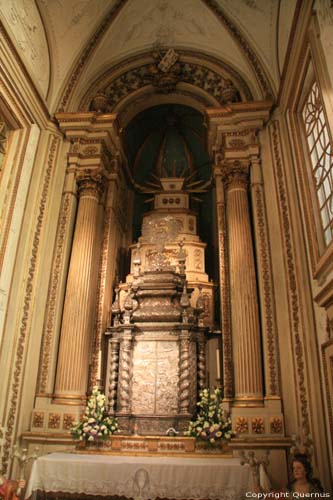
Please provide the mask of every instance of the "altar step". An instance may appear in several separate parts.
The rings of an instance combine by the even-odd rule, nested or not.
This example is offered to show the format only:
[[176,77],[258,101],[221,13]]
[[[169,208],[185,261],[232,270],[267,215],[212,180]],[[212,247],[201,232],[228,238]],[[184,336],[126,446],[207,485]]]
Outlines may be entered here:
[[152,436],[130,435],[115,435],[109,437],[107,440],[96,443],[92,442],[79,442],[75,449],[80,453],[84,452],[91,453],[110,453],[125,454],[134,453],[152,455],[150,454],[163,455],[181,455],[185,454],[187,456],[201,454],[216,455],[231,456],[233,453],[226,442],[220,442],[213,444],[206,442],[198,442],[195,438],[191,437]]
[[21,435],[23,445],[27,447],[30,453],[35,452],[37,446],[39,455],[57,451],[68,451],[76,453],[82,453],[120,455],[151,456],[162,456],[209,457],[213,458],[237,456],[240,451],[255,450],[262,454],[266,449],[284,456],[292,444],[290,437],[273,438],[269,437],[243,438],[234,438],[229,442],[223,442],[213,446],[209,443],[197,441],[191,437],[127,435],[115,435],[100,443],[87,445],[83,442],[74,441],[69,433],[27,432]]

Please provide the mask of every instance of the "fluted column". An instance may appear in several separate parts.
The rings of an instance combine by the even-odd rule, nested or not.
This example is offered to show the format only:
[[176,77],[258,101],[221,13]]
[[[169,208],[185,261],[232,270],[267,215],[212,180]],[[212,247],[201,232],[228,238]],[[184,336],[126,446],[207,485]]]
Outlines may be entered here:
[[78,177],[78,188],[79,200],[66,291],[63,316],[54,396],[57,401],[64,402],[79,403],[86,396],[89,362],[89,353],[92,335],[94,316],[95,299],[97,283],[97,267],[96,263],[98,258],[95,247],[97,235],[99,214],[99,201],[104,188],[104,178],[98,174],[93,174],[88,171]]
[[248,196],[248,161],[231,161],[224,163],[222,171],[224,187],[226,191],[226,203],[229,251],[230,291],[234,372],[235,394],[235,404],[258,404],[263,400],[260,329],[257,290]]

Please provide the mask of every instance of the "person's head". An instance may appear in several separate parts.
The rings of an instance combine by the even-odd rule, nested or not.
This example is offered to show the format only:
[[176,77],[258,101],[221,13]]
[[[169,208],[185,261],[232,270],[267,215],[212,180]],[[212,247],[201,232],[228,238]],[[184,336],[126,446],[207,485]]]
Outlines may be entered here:
[[295,480],[300,480],[305,479],[310,480],[312,476],[312,467],[306,455],[297,455],[293,458],[292,463],[292,469],[293,475]]

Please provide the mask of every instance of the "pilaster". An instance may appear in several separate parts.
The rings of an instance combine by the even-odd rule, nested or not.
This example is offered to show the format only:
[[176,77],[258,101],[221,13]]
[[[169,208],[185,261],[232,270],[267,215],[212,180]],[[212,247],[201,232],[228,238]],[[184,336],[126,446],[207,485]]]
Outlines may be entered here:
[[263,186],[261,163],[259,156],[253,156],[251,159],[251,194],[253,221],[256,245],[256,250],[259,292],[261,307],[261,318],[263,341],[263,352],[264,356],[266,399],[280,399],[281,394],[280,383],[279,351],[278,344],[273,281],[272,272],[271,255],[269,241],[265,200]]

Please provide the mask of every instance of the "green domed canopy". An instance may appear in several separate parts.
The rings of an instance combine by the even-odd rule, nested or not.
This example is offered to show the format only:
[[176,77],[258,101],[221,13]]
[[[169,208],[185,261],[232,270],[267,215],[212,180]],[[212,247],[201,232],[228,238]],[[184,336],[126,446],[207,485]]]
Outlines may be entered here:
[[210,176],[210,162],[205,147],[205,129],[202,115],[197,111],[189,107],[175,104],[157,106],[149,109],[136,116],[126,128],[124,140],[128,159],[135,181],[141,184],[150,180],[163,177],[190,177],[196,180],[207,180]]

